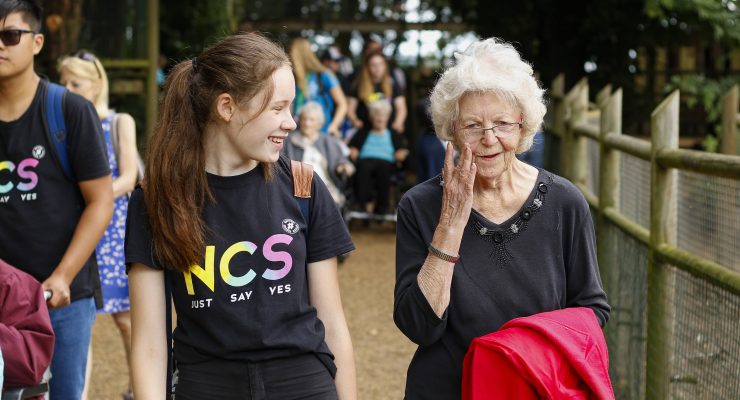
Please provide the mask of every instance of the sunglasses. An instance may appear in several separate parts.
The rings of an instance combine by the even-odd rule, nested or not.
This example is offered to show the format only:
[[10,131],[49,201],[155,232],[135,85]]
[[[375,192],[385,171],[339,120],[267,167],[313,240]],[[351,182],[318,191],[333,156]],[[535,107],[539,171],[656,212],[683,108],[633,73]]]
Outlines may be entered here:
[[80,50],[69,55],[72,57],[75,57],[85,61],[93,63],[98,74],[99,78],[102,78],[102,74],[100,69],[99,69],[97,61],[97,57],[93,54],[85,50]]
[[0,39],[5,46],[13,46],[18,45],[21,39],[22,34],[27,33],[37,34],[38,32],[30,30],[20,29],[7,29],[5,30],[0,30]]

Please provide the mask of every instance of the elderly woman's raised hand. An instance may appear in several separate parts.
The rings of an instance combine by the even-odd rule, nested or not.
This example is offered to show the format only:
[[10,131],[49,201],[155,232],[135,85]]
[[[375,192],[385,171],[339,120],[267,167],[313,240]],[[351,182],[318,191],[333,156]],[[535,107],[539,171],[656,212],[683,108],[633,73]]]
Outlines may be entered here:
[[439,225],[445,227],[452,229],[457,232],[462,232],[469,218],[473,202],[473,186],[475,179],[477,168],[473,161],[472,152],[467,142],[462,150],[460,159],[457,165],[454,165],[454,152],[452,144],[448,142],[446,150],[444,166],[442,174],[443,178],[443,194],[441,211]]

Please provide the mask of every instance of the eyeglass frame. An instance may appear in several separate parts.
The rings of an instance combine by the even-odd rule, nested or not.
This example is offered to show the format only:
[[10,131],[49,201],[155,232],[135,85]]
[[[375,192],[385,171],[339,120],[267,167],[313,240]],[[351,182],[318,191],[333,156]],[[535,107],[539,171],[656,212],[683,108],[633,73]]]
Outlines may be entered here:
[[[4,29],[0,31],[0,41],[2,41],[3,45],[7,47],[15,46],[19,44],[21,40],[23,34],[27,33],[31,33],[35,35],[39,33],[39,32],[31,30],[23,29]],[[6,33],[11,33],[15,35],[14,37],[18,38],[16,42],[12,43],[5,42],[2,35]]]
[[[491,127],[485,128],[461,128],[456,130],[455,132],[462,132],[464,138],[466,142],[474,142],[485,136],[485,132],[490,130],[497,138],[507,138],[514,134],[515,130],[510,132],[500,131],[499,129],[503,127],[510,127],[517,126],[522,130],[524,121],[522,116],[518,122],[495,121]],[[471,134],[467,132],[475,132],[472,139],[470,138]]]
[[86,50],[78,50],[78,51],[71,53],[70,56],[89,62],[93,63],[100,80],[103,77],[102,72],[96,61],[100,60],[92,53]]

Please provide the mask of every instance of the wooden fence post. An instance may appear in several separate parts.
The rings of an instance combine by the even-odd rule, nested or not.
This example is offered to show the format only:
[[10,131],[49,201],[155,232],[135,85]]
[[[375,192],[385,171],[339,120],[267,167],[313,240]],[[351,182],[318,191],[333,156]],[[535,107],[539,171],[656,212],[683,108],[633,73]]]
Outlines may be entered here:
[[[585,178],[582,176],[576,176],[576,171],[583,165],[585,165],[585,146],[581,150],[580,141],[576,140],[573,130],[573,126],[577,123],[585,120],[588,104],[588,84],[586,78],[582,78],[565,96],[564,103],[564,112],[563,135],[561,139],[561,169],[562,175],[574,183],[578,182],[585,183]],[[577,178],[584,178],[582,181]]]
[[600,129],[599,198],[599,209],[597,222],[597,252],[599,267],[607,297],[611,299],[612,311],[616,317],[612,323],[607,324],[605,332],[613,361],[609,365],[615,392],[627,393],[629,382],[622,378],[628,375],[626,370],[629,366],[629,346],[621,344],[630,338],[630,331],[620,332],[630,328],[619,323],[623,310],[618,308],[623,306],[619,300],[619,290],[622,285],[619,280],[622,262],[617,246],[618,240],[616,229],[605,215],[607,209],[619,210],[620,189],[620,152],[606,145],[605,141],[608,134],[622,134],[622,90],[618,89],[613,95],[605,91],[612,88],[608,84],[598,102],[601,110]]
[[739,85],[735,84],[723,97],[722,134],[720,141],[720,152],[724,154],[735,155],[740,155],[740,137],[738,137],[738,119],[740,115],[739,110],[739,98],[740,92]]
[[658,257],[655,250],[662,243],[675,245],[677,232],[677,172],[673,169],[661,167],[657,162],[657,154],[664,149],[677,149],[679,134],[679,106],[680,94],[676,89],[652,112],[651,121],[652,149],[651,154],[650,245],[648,253],[647,333],[646,394],[647,399],[663,400],[669,398],[672,351],[671,341],[673,337],[671,320],[672,290],[672,274],[667,263]]
[[612,88],[611,84],[608,84],[597,93],[595,98],[597,107],[599,107],[602,112],[605,105],[611,98],[612,92]]
[[601,140],[600,145],[599,186],[599,214],[597,230],[598,237],[597,244],[600,270],[608,293],[617,287],[616,279],[611,279],[618,267],[612,249],[613,242],[607,233],[606,227],[608,223],[603,212],[608,208],[618,209],[620,192],[620,157],[619,152],[605,145],[606,134],[612,133],[621,134],[622,126],[622,90],[618,89],[614,94],[606,97],[601,106],[600,133]]
[[149,1],[147,8],[147,41],[148,43],[147,56],[149,64],[147,72],[146,97],[146,111],[145,134],[147,138],[153,133],[158,113],[159,87],[156,76],[160,54],[160,27],[159,22],[160,14],[158,1]]
[[564,100],[565,94],[565,75],[561,73],[552,81],[551,94],[552,105],[550,111],[552,120],[551,131],[552,139],[548,138],[545,142],[545,150],[546,156],[545,165],[549,167],[553,172],[564,176],[562,169],[562,163],[560,158],[562,151],[564,131],[565,131],[565,104]]
[[586,186],[587,172],[588,159],[586,138],[575,134],[575,127],[576,125],[587,121],[588,108],[589,104],[588,98],[589,90],[588,82],[586,78],[582,78],[575,87],[571,104],[571,115],[568,128],[571,142],[571,153],[569,157],[571,161],[569,172],[571,181]]

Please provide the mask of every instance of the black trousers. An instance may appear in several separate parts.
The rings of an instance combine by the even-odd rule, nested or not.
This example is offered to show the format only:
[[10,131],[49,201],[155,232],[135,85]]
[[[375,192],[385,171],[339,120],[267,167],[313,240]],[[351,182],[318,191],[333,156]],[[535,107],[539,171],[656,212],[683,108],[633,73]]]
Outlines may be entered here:
[[356,185],[357,201],[363,206],[375,198],[376,204],[374,212],[377,214],[382,214],[388,211],[390,188],[390,179],[394,169],[394,164],[385,160],[370,158],[365,159],[359,159],[356,164],[357,168],[356,177]]
[[212,399],[237,400],[279,400],[298,399],[337,400],[337,395],[334,380],[326,366],[313,354],[305,354],[292,357],[256,362],[217,360],[194,364],[178,364],[178,382],[175,396],[176,400],[208,400]]

